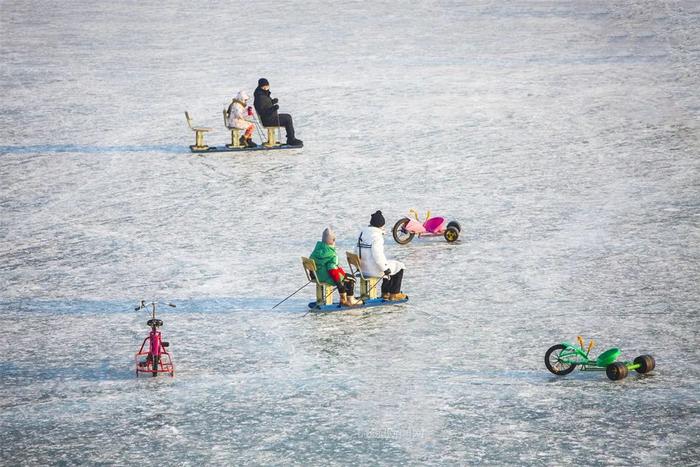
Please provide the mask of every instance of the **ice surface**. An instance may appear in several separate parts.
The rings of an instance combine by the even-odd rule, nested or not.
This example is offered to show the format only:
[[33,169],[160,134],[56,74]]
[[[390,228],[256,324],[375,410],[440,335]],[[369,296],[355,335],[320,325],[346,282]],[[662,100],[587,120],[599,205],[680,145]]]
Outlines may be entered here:
[[[696,2],[317,2],[213,3],[171,2],[3,2],[0,10],[0,464],[330,465],[334,464],[619,465],[698,465],[700,217],[700,5]],[[303,315],[314,290],[309,287],[272,312],[270,307],[304,283],[299,257],[308,255],[327,224],[336,229],[341,256],[375,209],[383,209],[389,227],[412,207],[460,221],[463,229],[458,245],[425,238],[400,247],[387,238],[387,254],[408,264],[404,287],[410,304],[364,314]],[[303,150],[248,154],[192,155],[186,147],[195,141],[182,113],[187,109],[198,125],[214,127],[209,144],[227,142],[220,111],[240,87],[252,91],[261,75],[268,78],[283,110],[293,114]],[[613,384],[600,373],[576,373],[561,379],[547,373],[542,357],[549,346],[579,334],[599,342],[594,353],[617,345],[628,359],[647,352],[657,357],[657,370]],[[161,297],[179,305],[163,312],[165,338],[172,343],[177,377],[134,379],[132,357],[147,332],[145,315],[131,311],[138,300]]]

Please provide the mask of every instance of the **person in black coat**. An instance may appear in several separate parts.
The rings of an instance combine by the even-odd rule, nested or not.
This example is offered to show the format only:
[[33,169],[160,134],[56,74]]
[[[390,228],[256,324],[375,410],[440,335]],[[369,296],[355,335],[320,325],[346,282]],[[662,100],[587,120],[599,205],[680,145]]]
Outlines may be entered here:
[[271,98],[269,88],[269,84],[268,80],[264,78],[259,78],[258,85],[254,92],[254,104],[256,111],[260,118],[263,126],[284,126],[287,134],[287,144],[294,146],[302,146],[303,142],[295,137],[293,123],[291,115],[282,113],[278,114],[279,107],[277,98]]

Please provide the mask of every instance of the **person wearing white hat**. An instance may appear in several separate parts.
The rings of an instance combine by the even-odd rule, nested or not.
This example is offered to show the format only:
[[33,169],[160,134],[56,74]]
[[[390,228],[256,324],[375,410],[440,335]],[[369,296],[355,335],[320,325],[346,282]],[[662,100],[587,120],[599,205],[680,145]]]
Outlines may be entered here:
[[228,114],[227,125],[229,129],[235,129],[245,130],[245,133],[240,138],[241,145],[249,147],[256,147],[257,145],[252,141],[252,137],[254,129],[254,124],[247,118],[249,115],[247,108],[249,97],[245,91],[240,90],[229,106],[227,113]]

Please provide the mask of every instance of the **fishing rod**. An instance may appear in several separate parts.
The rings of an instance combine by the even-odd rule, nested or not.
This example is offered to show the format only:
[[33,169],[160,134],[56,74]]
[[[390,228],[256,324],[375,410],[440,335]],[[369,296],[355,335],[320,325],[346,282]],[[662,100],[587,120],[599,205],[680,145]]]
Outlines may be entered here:
[[311,280],[309,280],[309,281],[287,297],[271,308],[274,309],[281,304],[293,296],[300,291],[310,283],[313,281]]
[[258,121],[257,114],[257,110],[256,112],[252,112],[253,117],[255,120],[255,126],[259,136],[261,140],[261,144],[265,142],[262,132],[260,128],[262,125],[262,123]]
[[[277,127],[278,135],[278,140],[281,139],[280,121],[279,114],[279,105],[275,103],[272,104],[278,106],[278,109],[276,110],[278,126]],[[288,136],[287,134],[287,138],[289,138]],[[279,103],[278,99],[277,100]]]
[[[293,296],[300,291],[310,283],[314,281],[313,280],[309,280],[309,281],[283,300],[271,308],[273,309],[275,308]],[[338,286],[332,286],[330,291],[324,298],[324,302],[328,297],[328,296],[332,295],[335,290]]]

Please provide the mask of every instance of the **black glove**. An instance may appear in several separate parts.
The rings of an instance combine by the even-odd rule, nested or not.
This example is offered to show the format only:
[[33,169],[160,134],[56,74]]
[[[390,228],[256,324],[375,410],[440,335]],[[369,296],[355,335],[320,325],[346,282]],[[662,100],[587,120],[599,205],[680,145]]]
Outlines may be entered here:
[[277,111],[279,108],[279,106],[277,105],[273,105],[273,108],[272,106],[273,111]]
[[390,276],[391,275],[391,271],[390,269],[386,269],[384,272],[385,277],[386,276]]
[[316,277],[313,271],[309,271],[309,274],[312,281],[315,281],[316,279]]
[[273,98],[272,101],[273,104],[277,104],[278,102],[278,98]]

